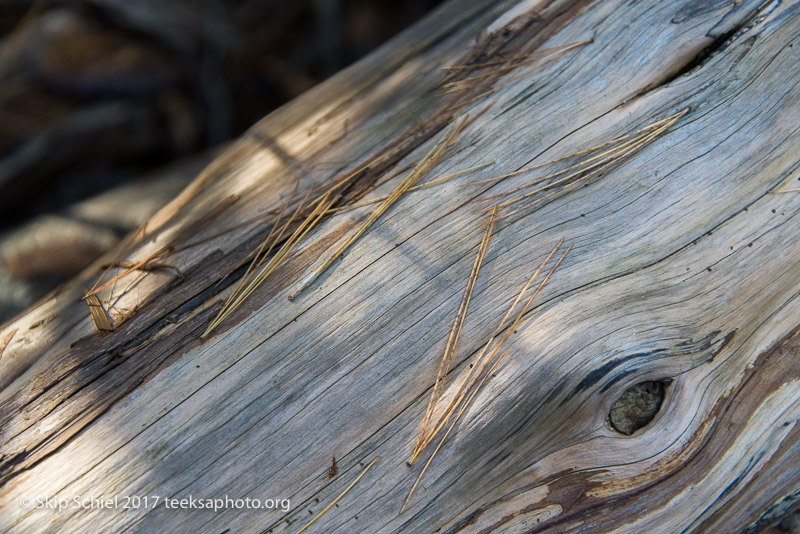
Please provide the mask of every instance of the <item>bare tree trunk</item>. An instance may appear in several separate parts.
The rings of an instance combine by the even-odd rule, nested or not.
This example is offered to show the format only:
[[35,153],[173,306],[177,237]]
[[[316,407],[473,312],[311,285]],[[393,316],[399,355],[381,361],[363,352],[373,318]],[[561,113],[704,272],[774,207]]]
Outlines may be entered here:
[[[800,135],[800,5],[796,2],[506,2],[453,0],[377,52],[264,119],[126,242],[0,331],[0,524],[3,532],[295,532],[314,519],[306,532],[756,532],[789,514],[800,500],[800,320],[800,191]],[[503,322],[504,352],[432,459],[402,514],[401,507],[444,432],[409,467],[439,366],[489,216],[483,209],[525,195],[521,201],[500,206],[435,418],[472,369],[481,370],[479,353],[527,279],[561,238],[574,245],[515,328]],[[431,164],[418,183],[484,165],[429,187],[404,193],[334,264],[291,302],[287,297],[367,219],[379,203],[327,213],[274,272],[207,336],[201,337],[236,287],[283,206],[314,198],[329,184],[352,175],[333,208],[390,194],[419,162]],[[164,498],[223,498],[290,499],[291,510],[228,507],[215,511],[166,507]],[[96,294],[112,330],[99,333],[82,298],[111,263],[103,279],[131,270]],[[452,124],[465,124],[436,162],[424,158]],[[119,498],[117,509],[75,506],[73,498]],[[59,510],[22,506],[37,498],[67,499],[70,507]],[[379,455],[364,476],[328,510],[321,513]],[[473,184],[535,166],[531,171]]]

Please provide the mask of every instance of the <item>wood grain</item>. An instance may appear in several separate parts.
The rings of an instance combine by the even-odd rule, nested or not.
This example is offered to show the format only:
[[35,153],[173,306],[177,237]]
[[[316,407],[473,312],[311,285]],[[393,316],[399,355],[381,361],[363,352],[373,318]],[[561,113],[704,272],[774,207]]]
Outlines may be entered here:
[[[307,532],[756,532],[797,508],[800,497],[800,345],[800,223],[800,195],[768,193],[800,172],[800,5],[796,2],[678,2],[567,1],[509,3],[453,0],[369,57],[264,119],[140,230],[71,283],[2,329],[0,338],[17,329],[0,362],[0,532],[295,532],[334,499],[377,454],[382,459]],[[580,187],[497,223],[478,279],[445,391],[450,394],[528,276],[561,237],[576,245],[537,298],[526,326],[509,339],[507,357],[476,397],[422,479],[403,514],[398,512],[422,464],[408,465],[447,337],[484,229],[474,198],[517,188],[532,175],[466,188],[462,184],[565,156],[622,135],[688,107],[689,111],[664,135]],[[287,200],[299,178],[299,194],[345,174],[376,155],[391,153],[360,182],[368,198],[389,194],[456,115],[467,112],[474,118],[428,179],[496,159],[495,165],[428,189],[408,193],[292,304],[286,298],[297,282],[339,246],[372,211],[370,205],[328,217],[293,257],[205,340],[200,339],[270,227],[257,220]],[[119,301],[127,311],[112,333],[95,332],[81,296],[111,260],[140,261],[162,246],[174,249],[229,228],[233,230],[168,257],[184,278],[153,271]],[[68,509],[63,511],[22,509],[20,498],[93,496],[290,498],[291,510]],[[491,60],[588,39],[594,40],[537,69],[489,77],[469,92],[441,96],[442,66]],[[655,420],[627,437],[608,423],[610,405],[637,382],[669,379]],[[339,475],[327,476],[334,455]]]

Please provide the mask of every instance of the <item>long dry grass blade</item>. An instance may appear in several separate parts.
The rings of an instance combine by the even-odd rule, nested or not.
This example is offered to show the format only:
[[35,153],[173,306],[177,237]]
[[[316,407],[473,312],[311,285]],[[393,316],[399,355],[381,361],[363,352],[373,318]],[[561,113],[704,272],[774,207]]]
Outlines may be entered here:
[[348,486],[329,504],[326,507],[310,520],[300,529],[295,534],[300,534],[303,532],[324,514],[328,511],[346,494],[352,489],[355,485],[381,457],[382,456],[376,456]]

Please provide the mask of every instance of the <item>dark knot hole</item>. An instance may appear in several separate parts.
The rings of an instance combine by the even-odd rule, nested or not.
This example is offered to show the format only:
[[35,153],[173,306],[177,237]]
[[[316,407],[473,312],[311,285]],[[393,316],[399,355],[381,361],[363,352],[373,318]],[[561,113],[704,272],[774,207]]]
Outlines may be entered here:
[[612,404],[609,414],[609,420],[612,427],[621,434],[630,435],[650,423],[658,412],[662,404],[666,388],[670,380],[640,382],[628,389]]

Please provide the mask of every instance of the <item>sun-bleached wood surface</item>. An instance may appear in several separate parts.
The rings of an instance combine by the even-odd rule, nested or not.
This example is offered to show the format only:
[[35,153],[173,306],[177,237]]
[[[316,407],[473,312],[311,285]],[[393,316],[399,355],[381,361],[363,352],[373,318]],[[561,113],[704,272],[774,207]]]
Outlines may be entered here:
[[[0,532],[295,532],[331,502],[379,455],[371,470],[305,532],[754,532],[778,520],[800,502],[800,222],[800,193],[771,193],[800,184],[800,5],[796,2],[502,2],[453,0],[364,60],[264,119],[125,243],[0,331]],[[536,174],[465,187],[468,183],[579,152],[688,109],[667,132],[597,175],[495,225],[444,392],[450,394],[528,276],[562,236],[575,246],[534,302],[527,324],[508,339],[507,354],[438,452],[404,510],[399,510],[424,462],[408,465],[440,361],[487,219],[473,199],[517,188]],[[294,256],[208,337],[200,338],[268,232],[270,215],[298,189],[300,195],[382,155],[358,180],[368,198],[388,195],[457,115],[474,118],[423,181],[493,160],[495,165],[404,196],[316,282],[291,303],[286,296],[367,217],[375,205],[332,214],[306,238]],[[20,499],[152,496],[183,498],[290,498],[291,511],[153,509],[24,509]],[[119,281],[113,332],[97,333],[82,297],[110,262],[142,260],[167,244],[171,253],[126,292]],[[465,91],[442,95],[443,66],[489,61],[591,39],[536,69],[510,70]],[[654,420],[628,437],[610,427],[608,411],[625,390],[644,381],[664,381],[664,401]]]

